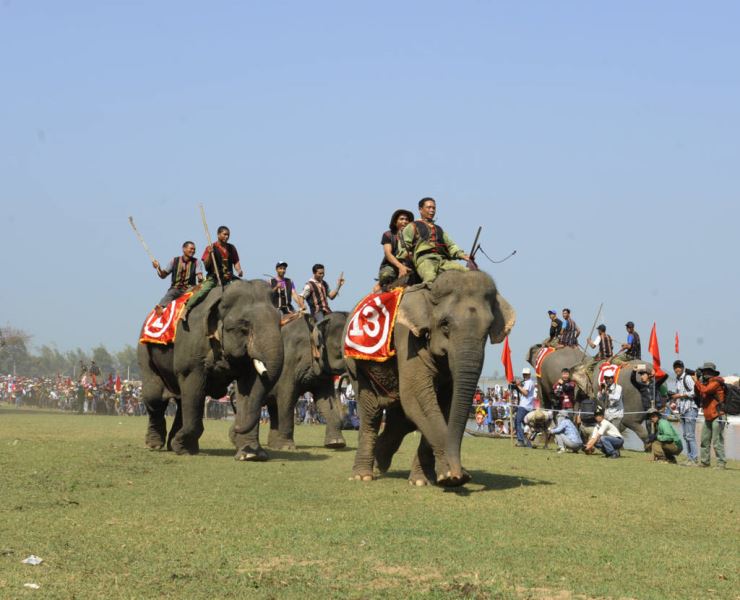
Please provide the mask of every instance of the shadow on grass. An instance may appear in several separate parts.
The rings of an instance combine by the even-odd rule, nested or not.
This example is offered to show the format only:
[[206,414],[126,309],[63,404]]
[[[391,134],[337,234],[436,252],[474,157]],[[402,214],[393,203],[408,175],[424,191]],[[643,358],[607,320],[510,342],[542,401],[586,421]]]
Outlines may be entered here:
[[[268,461],[263,462],[277,461],[296,462],[306,462],[327,460],[331,455],[318,455],[307,452],[295,451],[285,451],[265,449],[269,457]],[[236,449],[220,448],[212,449],[201,449],[199,454],[205,456],[227,456],[233,458],[236,452]]]
[[[477,493],[491,491],[500,491],[514,488],[545,485],[555,485],[551,481],[526,477],[499,474],[482,471],[469,471],[472,478],[471,481],[464,486],[458,487],[442,488],[445,493],[452,493],[461,496],[467,496]],[[408,479],[408,472],[400,471],[391,471],[382,476],[385,478],[398,479]]]

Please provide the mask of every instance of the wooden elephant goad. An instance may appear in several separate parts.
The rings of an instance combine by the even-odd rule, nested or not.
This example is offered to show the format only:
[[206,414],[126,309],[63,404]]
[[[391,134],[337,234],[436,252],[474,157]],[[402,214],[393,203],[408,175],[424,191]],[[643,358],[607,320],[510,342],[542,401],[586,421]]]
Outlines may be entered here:
[[[375,463],[382,473],[389,468],[393,456],[405,435],[417,427],[423,438],[411,466],[410,482],[415,485],[425,485],[432,482],[447,486],[463,486],[470,478],[461,465],[461,443],[469,411],[482,369],[486,343],[501,343],[515,324],[515,311],[499,293],[492,278],[482,271],[444,272],[430,285],[423,284],[408,289],[402,298],[394,332],[395,358],[382,363],[347,358],[348,368],[357,385],[357,399],[361,425],[353,472],[356,479],[371,480]],[[386,409],[386,423],[382,436],[378,435],[383,409]]]

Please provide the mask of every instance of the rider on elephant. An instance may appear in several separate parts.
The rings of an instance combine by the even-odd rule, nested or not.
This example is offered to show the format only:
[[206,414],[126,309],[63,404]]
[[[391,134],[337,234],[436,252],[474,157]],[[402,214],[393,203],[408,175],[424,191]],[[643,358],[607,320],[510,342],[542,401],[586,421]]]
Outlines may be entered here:
[[317,323],[333,312],[329,306],[328,299],[335,299],[346,280],[341,272],[334,290],[330,290],[329,286],[324,279],[325,275],[325,268],[323,264],[318,263],[313,265],[312,269],[313,277],[305,284],[302,294],[309,308],[311,314]]
[[563,325],[562,320],[557,317],[556,311],[552,310],[548,310],[548,315],[551,321],[548,338],[544,345],[551,347],[556,347],[558,344]]
[[470,257],[461,249],[453,241],[434,220],[436,212],[436,202],[433,198],[427,197],[421,199],[418,204],[421,218],[404,227],[401,236],[402,241],[397,257],[401,262],[410,258],[418,275],[423,282],[433,282],[440,272],[451,270],[466,271],[465,267],[455,261],[459,259],[470,261]]
[[627,342],[621,345],[621,349],[616,357],[615,364],[625,363],[634,360],[641,360],[641,347],[640,336],[635,330],[635,326],[632,321],[628,321],[625,326],[628,335],[627,338]]
[[562,312],[563,322],[563,327],[560,336],[559,347],[578,347],[578,337],[580,336],[581,330],[571,317],[571,312],[569,308],[564,308]]
[[205,298],[209,291],[216,287],[220,279],[221,285],[225,286],[234,280],[234,269],[239,277],[244,277],[236,247],[229,243],[230,231],[227,226],[220,226],[217,231],[217,241],[206,249],[201,259],[206,267],[207,277],[199,291],[194,294],[187,302],[184,318],[186,321],[189,311]]
[[172,258],[165,269],[162,269],[160,264],[156,259],[152,263],[159,277],[163,279],[171,274],[171,283],[170,287],[154,309],[159,316],[168,304],[180,297],[191,287],[202,281],[203,277],[202,270],[198,260],[194,257],[196,249],[195,244],[191,241],[185,241],[182,246],[183,256]]
[[302,312],[304,308],[304,301],[303,297],[297,294],[293,281],[285,276],[288,265],[286,261],[279,261],[276,265],[276,277],[270,279],[269,283],[271,288],[273,305],[284,315],[290,314],[296,312],[290,300],[295,299],[299,306]]
[[384,256],[379,269],[378,280],[375,291],[376,292],[400,278],[406,277],[411,271],[407,263],[401,261],[396,257],[401,247],[400,237],[401,233],[406,225],[413,221],[413,214],[409,211],[405,209],[398,209],[393,214],[390,221],[389,229],[382,234],[381,242],[384,252]]

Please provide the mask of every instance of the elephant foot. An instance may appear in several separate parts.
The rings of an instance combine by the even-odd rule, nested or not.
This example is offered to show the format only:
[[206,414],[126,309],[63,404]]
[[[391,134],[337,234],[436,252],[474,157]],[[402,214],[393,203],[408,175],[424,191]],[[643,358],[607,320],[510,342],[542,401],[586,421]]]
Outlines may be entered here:
[[243,447],[237,451],[234,458],[238,461],[253,462],[263,462],[268,460],[269,458],[268,454],[260,447],[255,448],[247,447]]
[[411,486],[421,487],[430,485],[429,480],[423,475],[411,475],[408,481]]
[[279,450],[284,450],[288,451],[295,450],[296,446],[294,440],[280,435],[271,431],[269,437],[268,435],[267,447],[272,449]]
[[149,449],[156,450],[162,449],[165,445],[166,441],[166,428],[163,422],[161,424],[154,426],[150,425],[145,436],[145,444]]
[[367,482],[372,481],[376,478],[372,473],[362,472],[355,472],[351,478],[350,476],[350,481],[360,481]]
[[456,473],[449,471],[439,474],[437,478],[437,484],[444,487],[458,487],[463,485],[470,481],[472,476],[463,469],[460,472]]
[[324,447],[331,449],[341,449],[346,447],[346,442],[342,437],[338,437],[340,438],[336,438],[325,440]]
[[158,443],[154,441],[150,441],[148,439],[145,443],[146,447],[150,450],[155,451],[161,450],[165,447],[165,443]]
[[172,450],[176,455],[195,455],[199,453],[199,444],[197,440],[192,441],[180,439],[176,436],[175,436],[168,445],[168,449]]

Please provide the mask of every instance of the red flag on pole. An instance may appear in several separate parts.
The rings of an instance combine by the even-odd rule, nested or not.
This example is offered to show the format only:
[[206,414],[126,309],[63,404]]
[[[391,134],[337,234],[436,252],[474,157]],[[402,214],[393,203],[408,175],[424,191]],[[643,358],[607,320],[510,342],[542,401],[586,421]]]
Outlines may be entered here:
[[675,353],[678,354],[679,354],[679,334],[676,330],[675,337]]
[[119,374],[117,374],[116,377],[114,388],[116,393],[120,393],[122,388],[121,380]]
[[502,363],[505,369],[505,375],[508,382],[511,383],[514,381],[514,375],[513,368],[511,360],[511,354],[508,337],[507,335],[504,342],[502,355],[501,357]]
[[661,368],[661,364],[659,347],[655,321],[650,334],[649,344],[648,349],[653,358],[653,366],[656,377],[661,377],[666,374]]

